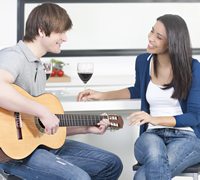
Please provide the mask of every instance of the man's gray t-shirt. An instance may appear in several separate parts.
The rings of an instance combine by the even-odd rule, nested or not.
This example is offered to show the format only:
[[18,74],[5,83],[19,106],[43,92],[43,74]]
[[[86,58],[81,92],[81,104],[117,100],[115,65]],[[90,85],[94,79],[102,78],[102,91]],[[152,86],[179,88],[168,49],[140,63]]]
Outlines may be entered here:
[[15,84],[19,86],[25,90],[30,94],[33,96],[37,96],[44,93],[45,91],[46,80],[46,76],[44,70],[41,60],[36,58],[27,46],[23,41],[19,41],[17,45],[3,49],[0,52],[0,68],[5,70],[12,74],[14,76],[15,80],[14,84]]

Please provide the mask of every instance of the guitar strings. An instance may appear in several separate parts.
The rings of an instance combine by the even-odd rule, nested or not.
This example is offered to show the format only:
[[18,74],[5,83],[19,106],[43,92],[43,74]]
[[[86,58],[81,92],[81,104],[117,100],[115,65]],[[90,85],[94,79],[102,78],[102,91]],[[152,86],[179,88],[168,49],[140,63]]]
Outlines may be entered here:
[[[63,126],[68,126],[73,125],[78,126],[82,126],[97,125],[98,122],[104,118],[107,118],[107,116],[90,115],[78,115],[60,114],[56,114],[56,115],[60,120],[60,124],[58,125]],[[32,121],[35,117],[30,115],[24,114],[22,114],[21,117],[22,120],[28,120],[32,119]]]

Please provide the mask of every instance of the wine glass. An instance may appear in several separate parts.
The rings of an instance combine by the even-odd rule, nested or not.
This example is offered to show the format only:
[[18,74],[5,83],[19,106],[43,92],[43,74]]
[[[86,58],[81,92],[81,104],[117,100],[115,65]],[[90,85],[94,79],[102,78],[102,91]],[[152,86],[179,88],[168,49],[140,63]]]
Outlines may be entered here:
[[79,76],[79,78],[83,81],[85,86],[84,89],[85,91],[86,89],[86,85],[88,81],[89,81],[92,76],[94,69],[93,63],[78,63],[77,66],[77,72]]
[[49,63],[43,63],[45,74],[46,72],[46,80],[48,80],[52,72],[52,63],[48,62]]

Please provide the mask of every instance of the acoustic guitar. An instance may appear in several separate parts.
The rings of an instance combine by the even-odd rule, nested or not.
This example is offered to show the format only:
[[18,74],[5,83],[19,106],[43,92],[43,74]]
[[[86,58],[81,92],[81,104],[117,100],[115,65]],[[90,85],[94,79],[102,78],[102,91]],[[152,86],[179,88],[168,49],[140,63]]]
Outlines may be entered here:
[[57,131],[54,135],[49,135],[45,134],[44,127],[38,117],[36,117],[22,113],[9,111],[0,107],[0,148],[0,162],[7,162],[11,160],[23,159],[32,153],[37,147],[42,146],[52,149],[57,149],[61,147],[64,143],[66,138],[66,126],[96,126],[98,122],[104,119],[109,119],[110,123],[111,123],[110,128],[115,130],[123,128],[123,121],[121,116],[115,115],[110,115],[104,116],[98,115],[94,115],[64,114],[64,112],[61,104],[57,97],[52,94],[48,93],[43,94],[37,97],[32,96],[23,89],[17,85],[13,85],[17,91],[25,96],[42,104],[46,106],[50,110],[59,118],[60,122],[59,127]]

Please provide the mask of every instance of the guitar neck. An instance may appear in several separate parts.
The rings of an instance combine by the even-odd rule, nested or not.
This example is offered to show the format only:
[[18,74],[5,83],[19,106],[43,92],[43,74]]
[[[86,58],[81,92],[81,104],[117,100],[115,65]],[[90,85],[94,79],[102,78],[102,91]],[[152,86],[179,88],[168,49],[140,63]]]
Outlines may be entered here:
[[94,126],[98,124],[96,123],[99,123],[102,119],[106,119],[108,118],[107,116],[91,115],[82,115],[74,114],[76,115],[72,114],[56,114],[56,115],[60,121],[59,127],[60,126]]

